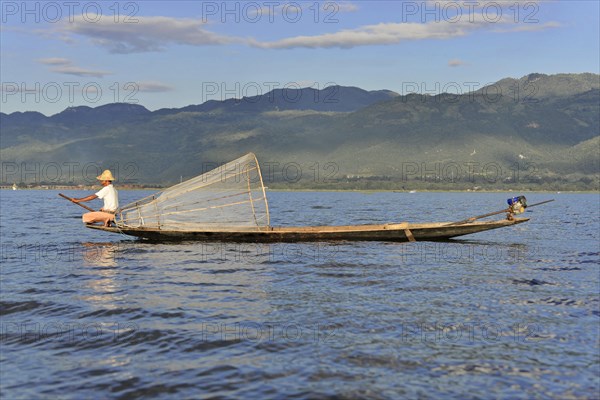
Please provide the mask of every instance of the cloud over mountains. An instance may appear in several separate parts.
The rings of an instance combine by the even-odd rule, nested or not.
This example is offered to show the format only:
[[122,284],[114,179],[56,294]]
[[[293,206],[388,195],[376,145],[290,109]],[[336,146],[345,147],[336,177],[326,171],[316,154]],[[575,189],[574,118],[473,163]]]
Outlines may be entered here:
[[351,48],[360,46],[389,45],[418,40],[445,40],[475,34],[475,32],[488,31],[500,34],[510,32],[546,30],[561,27],[557,22],[549,22],[542,24],[517,24],[507,15],[498,15],[493,18],[475,13],[474,17],[454,19],[436,19],[425,22],[392,22],[364,25],[349,29],[340,29],[336,31],[312,35],[300,35],[269,41],[258,40],[249,36],[238,36],[215,33],[209,29],[211,23],[201,19],[168,17],[164,16],[139,16],[129,23],[121,22],[116,24],[112,19],[101,18],[96,21],[89,16],[79,16],[70,21],[65,21],[56,27],[61,38],[72,43],[78,37],[88,38],[93,44],[106,48],[109,52],[122,54],[163,51],[170,45],[207,46],[238,44],[267,49],[316,48]]

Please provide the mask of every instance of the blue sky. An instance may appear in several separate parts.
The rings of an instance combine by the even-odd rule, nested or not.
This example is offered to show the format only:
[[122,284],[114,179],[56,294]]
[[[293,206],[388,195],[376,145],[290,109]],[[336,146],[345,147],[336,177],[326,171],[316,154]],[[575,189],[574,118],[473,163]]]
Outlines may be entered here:
[[360,87],[367,90],[388,89],[403,94],[414,90],[434,94],[446,91],[465,91],[509,77],[517,78],[533,72],[550,74],[561,73],[600,72],[600,10],[598,1],[327,1],[323,2],[245,1],[102,1],[1,2],[1,112],[38,111],[50,116],[72,106],[86,105],[92,107],[117,101],[137,103],[151,109],[180,107],[206,101],[266,93],[274,87],[324,87],[335,84]]

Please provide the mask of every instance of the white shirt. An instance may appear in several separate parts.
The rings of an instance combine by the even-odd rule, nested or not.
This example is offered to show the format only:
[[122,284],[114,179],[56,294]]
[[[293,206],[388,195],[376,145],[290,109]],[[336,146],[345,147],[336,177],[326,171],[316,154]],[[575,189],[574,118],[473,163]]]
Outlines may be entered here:
[[118,199],[118,195],[117,191],[112,184],[111,184],[104,187],[99,191],[95,194],[98,198],[103,199],[104,203],[103,210],[106,211],[116,211],[119,206]]

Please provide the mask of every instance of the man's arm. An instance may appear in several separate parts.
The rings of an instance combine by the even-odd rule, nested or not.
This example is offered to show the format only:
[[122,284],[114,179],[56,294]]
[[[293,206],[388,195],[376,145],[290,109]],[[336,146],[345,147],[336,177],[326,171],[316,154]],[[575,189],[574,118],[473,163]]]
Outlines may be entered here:
[[95,195],[97,194],[93,194],[83,198],[73,198],[73,201],[77,203],[81,202],[85,202],[93,200],[97,198],[99,198]]

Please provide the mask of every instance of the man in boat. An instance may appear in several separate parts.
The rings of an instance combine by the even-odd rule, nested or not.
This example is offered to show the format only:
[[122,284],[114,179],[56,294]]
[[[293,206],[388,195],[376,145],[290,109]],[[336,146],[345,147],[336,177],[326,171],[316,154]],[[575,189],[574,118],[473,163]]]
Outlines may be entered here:
[[103,188],[96,193],[83,198],[74,198],[73,201],[77,203],[86,202],[99,198],[104,201],[103,207],[97,212],[91,212],[83,214],[82,219],[85,224],[91,224],[101,222],[107,227],[114,221],[116,212],[119,206],[118,197],[118,193],[112,183],[115,179],[110,170],[105,170],[101,175],[96,178],[100,181]]

